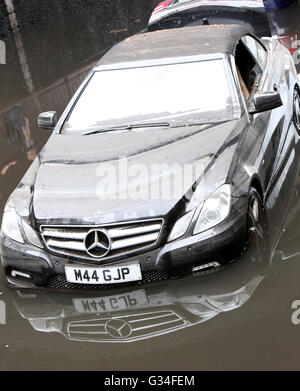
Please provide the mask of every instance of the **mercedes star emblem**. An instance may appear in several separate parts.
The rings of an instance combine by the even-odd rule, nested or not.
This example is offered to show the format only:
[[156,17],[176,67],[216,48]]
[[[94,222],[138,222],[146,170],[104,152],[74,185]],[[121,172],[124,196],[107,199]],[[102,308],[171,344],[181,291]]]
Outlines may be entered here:
[[112,319],[107,322],[106,321],[105,328],[106,332],[112,337],[117,338],[127,338],[131,335],[132,331],[132,328],[129,323],[121,319]]
[[111,248],[111,240],[105,230],[97,229],[93,229],[95,230],[90,230],[87,234],[84,242],[87,253],[91,256],[95,258],[99,258],[103,257],[108,254]]

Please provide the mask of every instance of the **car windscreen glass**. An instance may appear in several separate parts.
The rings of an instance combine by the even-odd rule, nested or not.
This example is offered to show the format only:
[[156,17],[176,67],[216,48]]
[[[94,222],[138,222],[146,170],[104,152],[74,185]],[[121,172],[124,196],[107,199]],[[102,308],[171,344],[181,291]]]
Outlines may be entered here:
[[116,70],[96,71],[73,108],[62,129],[63,133],[73,131],[83,131],[121,125],[130,125],[147,122],[156,123],[168,122],[170,126],[175,125],[179,122],[196,123],[220,122],[235,119],[240,115],[240,108],[236,92],[233,87],[230,74],[223,59],[206,61],[144,67]]

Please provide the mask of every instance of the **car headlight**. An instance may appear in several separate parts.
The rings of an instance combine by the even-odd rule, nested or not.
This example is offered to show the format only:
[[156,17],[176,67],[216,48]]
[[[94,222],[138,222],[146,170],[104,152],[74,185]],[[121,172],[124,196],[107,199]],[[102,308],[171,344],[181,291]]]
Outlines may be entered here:
[[192,219],[195,212],[195,210],[192,210],[179,219],[174,225],[172,230],[168,238],[168,242],[175,240],[179,238],[185,234],[190,224]]
[[32,197],[31,188],[27,185],[21,185],[11,194],[10,199],[12,199],[14,204],[14,208],[18,216],[22,218],[28,218],[30,214],[30,205]]
[[22,221],[22,224],[26,237],[30,243],[37,247],[42,248],[43,248],[43,245],[40,240],[36,232],[29,224],[24,221]]
[[194,229],[193,234],[197,234],[207,230],[219,224],[228,216],[230,209],[231,193],[229,184],[225,184],[218,188],[216,192],[209,196],[204,203]]
[[250,295],[245,292],[241,292],[236,294],[231,294],[223,296],[211,296],[207,298],[208,303],[209,303],[218,309],[223,312],[234,310],[242,305],[249,299]]
[[23,233],[28,242],[37,247],[44,248],[37,234],[34,230],[28,223],[28,218],[30,213],[29,208],[31,197],[31,193],[28,187],[24,186],[15,190],[9,199],[5,207],[3,217],[1,231],[5,236],[19,243],[24,244]]
[[24,242],[20,229],[19,220],[19,218],[15,210],[14,202],[10,198],[6,205],[3,216],[2,223],[1,231],[2,231],[4,235],[14,240],[15,241],[23,244]]

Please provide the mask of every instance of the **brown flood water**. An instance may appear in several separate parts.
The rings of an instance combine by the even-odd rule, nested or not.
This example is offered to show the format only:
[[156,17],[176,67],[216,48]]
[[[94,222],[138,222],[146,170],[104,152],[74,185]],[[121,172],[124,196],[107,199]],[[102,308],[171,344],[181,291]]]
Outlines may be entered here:
[[[234,264],[215,273],[115,290],[87,292],[73,291],[64,292],[11,290],[7,287],[1,270],[0,288],[0,370],[24,369],[99,370],[207,370],[248,369],[263,370],[300,370],[300,326],[292,304],[300,298],[300,229],[299,174],[292,162],[288,176],[282,177],[270,196],[267,206],[263,238],[256,238],[253,245]],[[37,113],[48,110],[55,110],[60,114],[80,83],[98,58],[116,42],[144,28],[155,1],[133,1],[126,7],[123,1],[103,1],[93,7],[96,2],[78,2],[79,9],[59,6],[60,1],[55,1],[51,13],[44,5],[35,13],[34,0],[27,0],[27,8],[16,0],[15,4],[20,30],[14,34],[9,30],[8,18],[1,22],[0,38],[5,40],[7,47],[7,65],[0,65],[0,218],[6,200],[50,135],[36,126]],[[0,0],[0,14],[5,15],[5,3]]]

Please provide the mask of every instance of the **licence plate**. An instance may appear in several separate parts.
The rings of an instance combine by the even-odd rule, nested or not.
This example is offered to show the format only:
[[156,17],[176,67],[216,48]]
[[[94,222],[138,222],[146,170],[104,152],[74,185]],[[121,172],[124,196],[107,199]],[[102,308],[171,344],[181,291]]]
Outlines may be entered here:
[[148,299],[145,290],[142,289],[140,290],[103,297],[93,298],[77,298],[73,299],[73,303],[76,311],[80,313],[102,313],[113,312],[143,306],[148,304]]
[[66,265],[65,268],[66,277],[67,281],[72,283],[89,284],[100,284],[112,284],[128,282],[137,281],[142,280],[141,268],[139,263],[133,263],[129,264],[119,265],[113,266],[91,267],[72,266]]

